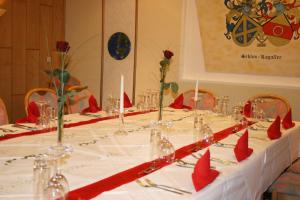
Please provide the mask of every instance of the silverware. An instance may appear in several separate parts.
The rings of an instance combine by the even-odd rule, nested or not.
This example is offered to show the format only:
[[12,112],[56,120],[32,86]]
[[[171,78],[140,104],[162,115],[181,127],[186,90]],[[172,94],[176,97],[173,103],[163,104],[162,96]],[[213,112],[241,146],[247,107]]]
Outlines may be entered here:
[[21,124],[13,124],[12,126],[14,127],[23,129],[28,130],[37,130],[35,129],[37,128],[28,126]]
[[183,159],[180,159],[176,160],[177,163],[181,165],[186,165],[195,166],[195,163],[192,163],[181,160]]
[[141,181],[142,180],[137,179],[136,182],[137,183],[142,187],[147,187],[145,188],[150,187],[152,187],[163,190],[170,192],[172,192],[176,194],[183,195],[183,194],[182,192],[178,192],[173,190],[158,186],[150,185]]
[[99,118],[102,116],[100,114],[96,114],[84,113],[79,114],[81,115],[91,117]]
[[158,186],[167,188],[179,191],[180,192],[188,194],[192,194],[193,193],[185,190],[184,190],[171,186],[161,184],[157,184],[152,181],[149,179],[145,178],[145,180],[149,185],[154,186]]
[[[218,158],[211,157],[210,160],[214,162],[216,162],[226,165],[238,164],[237,163],[236,161],[225,160]],[[192,155],[193,157],[197,159],[199,159],[199,157],[193,154]],[[199,155],[202,156],[202,154]]]
[[217,142],[213,144],[214,146],[228,148],[235,148],[235,145],[231,144],[221,143],[222,142]]
[[0,128],[1,131],[5,133],[11,132],[10,133],[16,132],[16,130],[12,130],[7,128]]

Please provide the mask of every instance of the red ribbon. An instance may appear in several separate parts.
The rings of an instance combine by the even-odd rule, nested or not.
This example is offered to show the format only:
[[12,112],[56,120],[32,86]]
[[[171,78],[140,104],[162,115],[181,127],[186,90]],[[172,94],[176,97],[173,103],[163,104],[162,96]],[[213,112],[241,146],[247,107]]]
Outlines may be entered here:
[[[15,134],[7,134],[1,137],[0,136],[0,141],[2,141],[19,137],[26,136],[36,135],[46,133],[57,130],[57,128],[48,129],[36,130]],[[97,122],[112,119],[117,117],[111,116],[107,117],[97,118],[85,121],[82,121],[74,123],[65,124],[64,127],[65,128],[69,128],[78,126],[83,125],[95,123]],[[138,112],[128,113],[124,115],[126,116],[133,116],[135,115],[148,113],[149,111],[147,112]],[[152,112],[151,110],[150,112]]]
[[[93,198],[97,196],[106,191],[114,189],[122,185],[133,181],[137,179],[146,175],[145,171],[151,167],[154,161],[150,161],[139,165],[106,178],[96,182],[80,188],[70,191],[67,198],[69,200],[84,200]],[[181,159],[193,153],[195,149],[208,147],[210,145],[204,141],[198,141],[200,142],[193,143],[176,150],[175,155],[175,159]],[[219,141],[236,132],[246,127],[239,125],[234,126],[230,127],[214,134],[213,137],[214,141]],[[170,164],[163,161],[158,159],[159,160],[155,160],[157,168],[154,171],[158,170]]]

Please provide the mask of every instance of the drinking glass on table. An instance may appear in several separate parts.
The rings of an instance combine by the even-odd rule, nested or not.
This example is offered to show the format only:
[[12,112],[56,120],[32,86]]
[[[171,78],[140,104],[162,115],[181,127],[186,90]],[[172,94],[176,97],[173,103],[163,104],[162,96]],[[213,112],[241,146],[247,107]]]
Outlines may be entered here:
[[56,121],[57,114],[56,109],[56,108],[49,106],[48,106],[46,110],[47,116],[49,123],[49,128],[51,129],[55,127],[57,122]]
[[159,156],[161,160],[163,160],[168,163],[170,163],[174,162],[175,158],[175,150],[173,145],[168,139],[164,138],[162,138],[159,143],[159,152],[160,156]]
[[206,124],[204,124],[203,127],[203,140],[208,144],[212,144],[216,141],[214,141],[213,132],[211,128]]
[[150,159],[154,161],[153,162],[151,166],[152,170],[156,169],[157,165],[156,159],[158,159],[160,154],[159,153],[159,143],[161,139],[161,131],[159,129],[155,128],[154,127],[151,131],[150,136]]
[[194,121],[193,136],[193,140],[195,144],[196,142],[195,151],[196,151],[200,149],[200,145],[199,143],[200,141],[203,137],[203,120],[202,115],[198,115],[200,114],[194,116]]
[[41,155],[36,157],[33,164],[33,188],[34,200],[42,200],[43,198],[44,189],[46,188],[50,177],[50,167],[49,167],[47,158],[45,155]]
[[46,108],[50,106],[49,105],[47,101],[39,100],[41,101],[37,101],[36,103],[38,107],[40,116],[39,117],[37,123],[37,128],[39,129],[48,128],[49,126],[49,118],[48,118],[46,110],[48,109]]

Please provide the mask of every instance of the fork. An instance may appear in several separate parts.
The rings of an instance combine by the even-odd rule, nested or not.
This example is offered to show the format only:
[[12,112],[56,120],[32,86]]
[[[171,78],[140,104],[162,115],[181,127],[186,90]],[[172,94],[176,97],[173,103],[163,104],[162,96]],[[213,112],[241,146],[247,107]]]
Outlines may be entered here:
[[30,131],[35,130],[37,130],[35,129],[37,128],[28,126],[21,124],[14,124],[11,126],[15,127],[27,130],[32,130]]
[[180,192],[188,194],[192,194],[192,192],[191,192],[177,188],[170,186],[161,184],[157,184],[152,181],[149,179],[145,178],[145,181],[151,186],[158,186],[167,188],[179,191]]
[[0,128],[0,130],[4,132],[4,133],[8,133],[8,132],[12,133],[16,131],[14,130],[9,129],[5,128]]
[[183,194],[182,192],[178,192],[173,190],[162,187],[155,185],[157,186],[146,184],[148,183],[143,183],[141,180],[137,179],[136,182],[137,183],[142,187],[147,187],[145,188],[149,187],[148,188],[152,187],[163,190],[170,192],[172,192],[176,194],[183,195]]
[[[225,160],[218,158],[211,157],[210,160],[216,162],[218,162],[222,164],[227,165],[237,164],[235,161]],[[193,157],[197,159],[199,159],[199,157],[197,155],[193,154],[192,155]],[[202,156],[202,154],[199,155]]]

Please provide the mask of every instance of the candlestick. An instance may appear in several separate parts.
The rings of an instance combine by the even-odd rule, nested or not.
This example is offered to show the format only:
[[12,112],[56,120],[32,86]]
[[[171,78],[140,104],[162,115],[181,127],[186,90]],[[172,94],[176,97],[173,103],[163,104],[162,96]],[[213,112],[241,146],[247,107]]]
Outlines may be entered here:
[[198,79],[196,82],[195,88],[195,92],[194,101],[196,102],[198,99]]
[[120,91],[120,113],[124,113],[124,77],[125,76],[121,75]]

